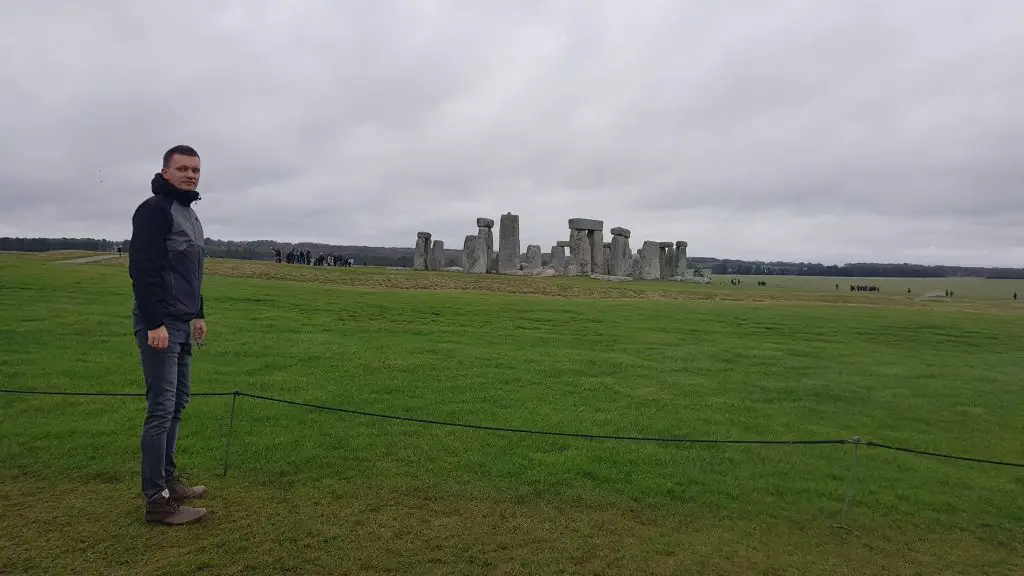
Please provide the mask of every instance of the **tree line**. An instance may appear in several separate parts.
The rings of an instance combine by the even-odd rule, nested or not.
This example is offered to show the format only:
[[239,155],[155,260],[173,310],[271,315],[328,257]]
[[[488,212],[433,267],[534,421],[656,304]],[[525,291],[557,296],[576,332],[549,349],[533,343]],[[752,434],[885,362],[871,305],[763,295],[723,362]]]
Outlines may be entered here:
[[[701,257],[691,257],[689,262],[701,265],[716,275],[787,275],[794,276],[930,278],[971,276],[998,279],[1024,279],[1024,269],[995,267],[930,266],[910,263],[849,263],[841,265],[827,265],[818,263],[773,261],[767,262]],[[381,247],[301,242],[297,243],[275,242],[271,240],[236,241],[206,238],[206,252],[210,257],[252,260],[273,260],[275,246],[285,254],[293,247],[297,250],[308,250],[315,256],[321,252],[355,260],[357,266],[400,266],[411,267],[413,263],[413,251],[411,247]],[[55,250],[77,250],[107,252],[115,251],[119,245],[126,251],[130,242],[88,238],[22,238],[0,237],[0,251],[41,252]],[[461,251],[452,249],[445,249],[445,263],[456,265]],[[543,254],[544,262],[550,262],[550,254]]]

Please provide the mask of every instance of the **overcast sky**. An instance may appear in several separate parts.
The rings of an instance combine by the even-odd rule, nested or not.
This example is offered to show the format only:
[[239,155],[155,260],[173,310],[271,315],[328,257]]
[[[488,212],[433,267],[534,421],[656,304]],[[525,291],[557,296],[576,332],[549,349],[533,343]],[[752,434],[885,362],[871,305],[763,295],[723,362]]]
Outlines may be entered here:
[[1024,0],[779,0],[388,1],[3,0],[0,14],[0,236],[129,237],[131,212],[146,196],[164,150],[180,142],[195,146],[204,162],[198,211],[209,237],[410,246],[421,229],[459,249],[478,216],[520,215],[522,248],[568,238],[568,217],[594,218],[633,230],[633,250],[645,240],[688,240],[690,255],[828,262],[872,261],[1024,266]]

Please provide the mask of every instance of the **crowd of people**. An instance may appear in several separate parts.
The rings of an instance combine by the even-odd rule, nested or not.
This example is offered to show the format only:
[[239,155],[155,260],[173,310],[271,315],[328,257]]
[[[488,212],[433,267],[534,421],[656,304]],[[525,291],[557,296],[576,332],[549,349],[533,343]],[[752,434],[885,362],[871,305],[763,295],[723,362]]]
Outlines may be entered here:
[[327,254],[322,252],[314,258],[310,250],[297,250],[293,247],[283,257],[281,248],[274,247],[274,254],[275,262],[280,263],[320,266],[352,267],[354,264],[354,258],[347,258],[333,253]]

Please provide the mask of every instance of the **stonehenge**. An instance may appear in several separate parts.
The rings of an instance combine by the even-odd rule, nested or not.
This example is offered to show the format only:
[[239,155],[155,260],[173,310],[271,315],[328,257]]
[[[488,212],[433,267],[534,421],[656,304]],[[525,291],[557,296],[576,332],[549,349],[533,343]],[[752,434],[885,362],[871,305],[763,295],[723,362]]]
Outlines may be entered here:
[[493,229],[494,223],[493,219],[487,218],[477,218],[476,222],[478,229],[478,235],[485,237],[487,270],[486,271],[491,273],[496,272],[496,260],[494,257]]
[[486,274],[487,260],[486,240],[484,236],[478,235],[465,235],[462,259],[462,268],[465,273],[476,274]]
[[429,270],[439,271],[444,270],[445,266],[444,253],[444,242],[441,240],[434,240],[431,249],[429,256],[428,265]]
[[499,231],[499,244],[496,266],[498,274],[507,274],[517,270],[520,256],[519,216],[509,213],[500,216]]
[[571,230],[569,239],[570,263],[575,266],[578,274],[589,275],[591,270],[591,245],[587,236],[587,230]]
[[559,275],[564,275],[566,270],[567,262],[565,249],[568,248],[570,243],[567,241],[559,241],[551,248],[551,268]]
[[654,241],[645,241],[640,251],[639,275],[639,279],[652,280],[661,278],[662,263],[664,255],[660,248],[659,243]]
[[431,233],[422,231],[417,233],[417,238],[414,251],[413,266],[413,270],[424,270],[428,269],[428,263],[430,258],[431,240]]
[[632,253],[629,247],[630,230],[619,227],[616,227],[611,230],[612,238],[608,255],[608,274],[612,276],[629,276],[629,264]]
[[689,275],[688,270],[688,264],[686,250],[688,243],[685,241],[678,241],[675,243],[676,253],[676,263],[674,275],[685,278]]
[[603,238],[603,221],[584,218],[570,218],[567,223],[570,230],[570,262],[575,265],[579,275],[602,274],[606,272],[605,256]]
[[[553,276],[586,276],[597,279],[617,281],[669,279],[678,281],[694,279],[695,275],[689,268],[686,241],[662,242],[646,240],[635,254],[630,247],[631,230],[623,227],[610,228],[611,242],[604,242],[604,221],[587,218],[568,218],[568,240],[559,240],[551,247],[549,263],[545,265],[540,244],[527,245],[525,254],[520,253],[520,216],[509,212],[499,217],[498,246],[494,244],[494,219],[484,217],[476,218],[476,233],[465,235],[459,266],[446,266],[443,240],[433,240],[431,232],[418,232],[413,257],[413,270],[460,271],[470,274],[484,274],[491,273],[540,277]],[[703,275],[701,281],[709,281]]]
[[526,255],[523,261],[523,270],[531,270],[540,269],[542,266],[542,256],[541,247],[538,245],[528,245],[526,252]]

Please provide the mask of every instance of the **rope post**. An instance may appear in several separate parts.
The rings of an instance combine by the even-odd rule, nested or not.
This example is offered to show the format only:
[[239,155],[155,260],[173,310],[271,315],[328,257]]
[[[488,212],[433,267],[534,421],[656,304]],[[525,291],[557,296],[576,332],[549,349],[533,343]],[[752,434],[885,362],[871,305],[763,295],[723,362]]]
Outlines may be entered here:
[[833,527],[840,528],[852,531],[852,529],[846,524],[850,503],[856,491],[856,476],[859,452],[859,447],[863,442],[860,437],[855,437],[848,441],[854,446],[850,469],[848,473],[846,494],[840,518],[838,523],[833,525]]
[[226,448],[225,454],[224,465],[222,476],[226,478],[228,471],[228,467],[231,448],[233,435],[233,430],[235,419],[236,407],[237,399],[239,395],[239,391],[235,390],[232,394],[232,399],[230,417]]

